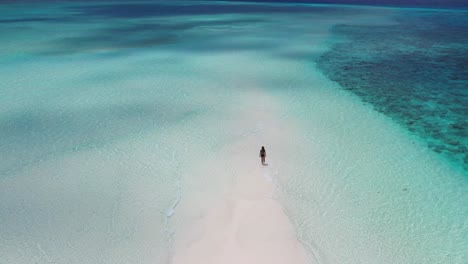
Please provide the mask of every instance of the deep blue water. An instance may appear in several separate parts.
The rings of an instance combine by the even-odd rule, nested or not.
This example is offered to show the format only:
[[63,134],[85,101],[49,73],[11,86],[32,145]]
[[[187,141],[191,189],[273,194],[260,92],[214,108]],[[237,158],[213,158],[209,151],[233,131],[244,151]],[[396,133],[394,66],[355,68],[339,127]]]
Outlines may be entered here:
[[[390,6],[403,7],[414,7],[437,8],[464,8],[468,7],[468,1],[464,0],[297,0],[293,1],[289,0],[275,0],[277,1],[269,0],[243,0],[243,2],[271,2],[294,3],[313,3],[336,4],[368,5]],[[232,1],[239,1],[237,0],[229,0]]]
[[467,169],[468,163],[468,12],[450,12],[401,10],[396,17],[397,25],[381,26],[337,25],[333,32],[338,39],[332,49],[318,59],[318,65],[331,79],[337,82],[344,88],[356,94],[364,101],[373,105],[376,110],[386,115],[426,141],[429,148],[436,152],[448,157],[457,164]]

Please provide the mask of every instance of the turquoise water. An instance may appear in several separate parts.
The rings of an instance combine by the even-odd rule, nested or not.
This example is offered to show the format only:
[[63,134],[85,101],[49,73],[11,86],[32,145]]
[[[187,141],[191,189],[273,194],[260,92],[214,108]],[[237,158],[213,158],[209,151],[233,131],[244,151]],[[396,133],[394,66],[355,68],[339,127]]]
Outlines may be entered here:
[[[6,263],[168,263],[175,252],[173,245],[178,224],[190,222],[178,209],[179,202],[192,199],[191,194],[198,191],[215,198],[233,182],[229,160],[210,171],[210,165],[220,157],[230,158],[229,147],[250,137],[260,138],[269,128],[267,120],[244,120],[245,113],[255,115],[257,107],[271,109],[272,114],[288,136],[277,142],[265,142],[274,176],[283,195],[279,197],[296,230],[298,238],[318,263],[464,263],[468,257],[468,184],[466,174],[466,12],[456,12],[321,5],[290,5],[207,2],[119,2],[89,2],[6,4],[0,5],[0,57],[0,136],[0,254]],[[271,106],[265,96],[278,105]]]
[[332,49],[318,60],[319,66],[332,80],[336,81],[344,88],[351,91],[374,106],[376,110],[390,116],[397,122],[426,141],[429,148],[451,159],[457,166],[466,171],[468,164],[468,133],[467,129],[468,81],[467,59],[468,55],[468,23],[466,11],[439,11],[435,10],[417,11],[399,10],[394,19],[399,23],[395,25],[382,26],[338,25],[333,30],[338,39]]

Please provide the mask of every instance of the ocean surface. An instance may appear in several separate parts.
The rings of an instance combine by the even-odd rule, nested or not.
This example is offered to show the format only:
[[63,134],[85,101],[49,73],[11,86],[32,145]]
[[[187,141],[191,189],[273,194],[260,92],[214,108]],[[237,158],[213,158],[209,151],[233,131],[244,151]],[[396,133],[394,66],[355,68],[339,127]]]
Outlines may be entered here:
[[[258,158],[257,148],[266,145],[269,165],[265,177],[274,182],[279,194],[273,198],[281,202],[299,240],[315,263],[466,263],[468,255],[468,11],[463,9],[407,8],[291,3],[168,1],[26,1],[0,4],[0,209],[0,263],[171,263],[178,250],[175,245],[182,226],[188,226],[236,183],[239,162],[229,161],[235,156]],[[251,140],[259,144],[249,148],[236,148]],[[273,132],[282,134],[274,140],[269,135]]]
[[372,104],[376,110],[392,118],[398,123],[423,139],[432,150],[446,156],[467,170],[468,162],[468,39],[468,12],[428,10],[421,12],[409,11],[400,11],[394,18],[399,24],[390,26],[379,26],[341,25],[334,27],[333,31],[337,37],[332,49],[318,60],[319,67],[333,80],[339,83],[343,88],[353,92],[365,102]]

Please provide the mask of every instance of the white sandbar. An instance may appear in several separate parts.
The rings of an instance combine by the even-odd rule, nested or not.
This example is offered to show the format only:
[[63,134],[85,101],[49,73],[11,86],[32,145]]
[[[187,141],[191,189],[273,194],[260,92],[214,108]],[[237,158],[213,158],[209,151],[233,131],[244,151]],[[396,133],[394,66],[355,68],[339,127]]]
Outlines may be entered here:
[[[257,131],[246,135],[222,151],[223,155],[219,160],[207,161],[207,164],[195,169],[195,174],[205,172],[216,178],[224,178],[232,184],[223,192],[214,195],[199,193],[192,194],[186,199],[181,202],[180,213],[192,221],[185,222],[185,226],[179,226],[176,236],[173,263],[178,264],[201,263],[205,264],[214,263],[249,263],[262,264],[311,263],[302,245],[298,240],[294,229],[281,204],[277,199],[280,190],[276,190],[274,177],[275,171],[274,161],[276,157],[268,156],[269,150],[277,150],[285,143],[286,137],[290,131],[285,130],[286,125],[281,123],[275,115],[276,111],[274,102],[268,97],[258,92],[248,97],[255,98],[256,102],[247,102],[239,108],[250,109],[249,114],[243,112],[232,122],[235,124],[242,120],[242,126],[237,126],[238,130],[257,127]],[[268,166],[261,166],[259,158],[252,154],[258,152],[262,142],[271,142],[267,147],[267,159]]]

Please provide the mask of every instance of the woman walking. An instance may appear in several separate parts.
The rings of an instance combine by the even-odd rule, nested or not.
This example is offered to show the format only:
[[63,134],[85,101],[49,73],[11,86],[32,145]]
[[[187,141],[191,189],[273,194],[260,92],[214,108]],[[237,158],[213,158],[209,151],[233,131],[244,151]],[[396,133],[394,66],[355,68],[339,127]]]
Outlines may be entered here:
[[263,145],[260,151],[259,156],[261,157],[261,161],[262,165],[266,165],[265,164],[266,151],[264,147]]

